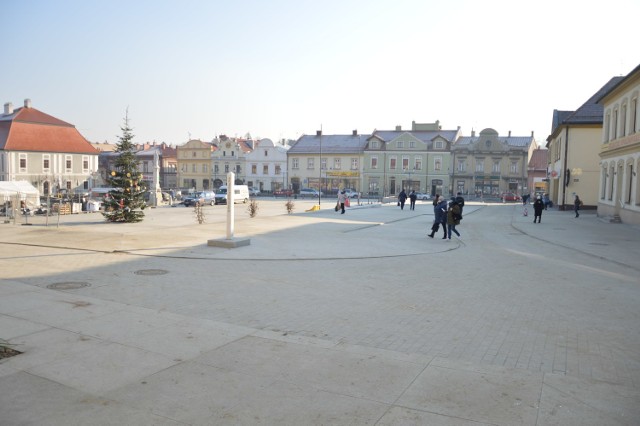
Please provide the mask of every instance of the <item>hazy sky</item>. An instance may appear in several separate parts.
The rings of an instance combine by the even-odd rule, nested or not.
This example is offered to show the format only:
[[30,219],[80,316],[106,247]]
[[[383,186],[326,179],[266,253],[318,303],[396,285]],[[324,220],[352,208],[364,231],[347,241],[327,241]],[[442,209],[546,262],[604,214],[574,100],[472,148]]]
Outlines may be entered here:
[[154,141],[182,145],[190,137],[209,141],[219,134],[277,139],[313,134],[321,125],[325,134],[366,133],[439,120],[444,129],[461,128],[464,136],[491,126],[502,135],[527,136],[533,131],[542,146],[550,132],[553,109],[576,110],[612,77],[627,74],[640,63],[638,23],[640,0],[583,1],[451,0],[350,0],[160,1],[80,0],[40,1],[4,1],[0,6],[0,102],[20,107],[30,97],[33,107],[75,125],[88,140],[116,142],[127,108],[136,143]]

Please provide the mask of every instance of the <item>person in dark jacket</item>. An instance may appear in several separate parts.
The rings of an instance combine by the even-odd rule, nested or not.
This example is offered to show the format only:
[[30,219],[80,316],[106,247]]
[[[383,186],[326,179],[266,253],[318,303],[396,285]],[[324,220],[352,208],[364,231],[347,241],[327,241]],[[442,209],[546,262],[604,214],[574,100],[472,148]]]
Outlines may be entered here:
[[579,218],[579,212],[578,212],[583,203],[580,199],[578,195],[576,193],[574,203],[574,210],[576,219],[578,216]]
[[536,223],[536,219],[537,219],[537,223],[540,223],[541,219],[542,212],[545,208],[545,204],[542,199],[539,195],[533,204],[534,214],[534,219],[533,223]]
[[435,233],[438,231],[440,225],[442,225],[443,231],[443,239],[447,239],[447,202],[441,195],[438,199],[438,203],[434,207],[434,221],[433,225],[431,229],[432,233],[427,235],[431,238],[433,238]]
[[398,199],[399,205],[401,208],[401,210],[403,210],[405,202],[407,198],[407,195],[403,188],[398,196]]
[[417,198],[417,196],[414,190],[412,190],[409,195],[410,203],[410,210],[415,210],[415,206]]
[[456,225],[459,225],[461,217],[459,204],[457,202],[455,197],[452,197],[447,212],[448,237],[448,240],[451,240],[451,235],[453,231],[456,234],[459,239],[461,234],[456,230]]

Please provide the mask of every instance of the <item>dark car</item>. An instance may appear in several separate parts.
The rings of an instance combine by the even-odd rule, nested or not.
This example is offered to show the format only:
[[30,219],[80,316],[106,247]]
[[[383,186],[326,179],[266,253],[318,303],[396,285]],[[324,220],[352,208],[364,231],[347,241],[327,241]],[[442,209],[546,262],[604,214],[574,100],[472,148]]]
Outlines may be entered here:
[[276,197],[282,196],[283,197],[290,197],[293,195],[293,191],[289,189],[280,189],[282,190],[277,190],[273,192],[273,195]]
[[214,205],[215,201],[215,193],[212,191],[201,191],[187,197],[183,199],[183,203],[186,207],[193,206],[197,203]]
[[503,193],[501,196],[503,202],[512,201],[520,201],[521,199],[521,197],[516,194],[512,193]]

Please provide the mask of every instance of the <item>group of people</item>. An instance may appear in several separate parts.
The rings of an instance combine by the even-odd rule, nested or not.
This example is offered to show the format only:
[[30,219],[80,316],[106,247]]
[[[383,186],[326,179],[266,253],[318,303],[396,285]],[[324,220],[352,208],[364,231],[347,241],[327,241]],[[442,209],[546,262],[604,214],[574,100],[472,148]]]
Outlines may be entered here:
[[[547,210],[550,203],[547,193],[545,196],[546,200],[542,198],[539,194],[533,204],[534,214],[534,218],[533,223],[540,223],[543,210]],[[579,211],[583,203],[576,193],[574,196],[574,209],[575,217],[578,218],[579,216]]]
[[458,239],[462,236],[455,227],[461,223],[464,204],[464,199],[459,191],[456,196],[454,196],[448,201],[442,196],[436,194],[433,204],[434,206],[434,221],[431,228],[431,232],[428,237],[433,238],[441,226],[444,233],[442,239],[445,240],[450,241],[453,233]]

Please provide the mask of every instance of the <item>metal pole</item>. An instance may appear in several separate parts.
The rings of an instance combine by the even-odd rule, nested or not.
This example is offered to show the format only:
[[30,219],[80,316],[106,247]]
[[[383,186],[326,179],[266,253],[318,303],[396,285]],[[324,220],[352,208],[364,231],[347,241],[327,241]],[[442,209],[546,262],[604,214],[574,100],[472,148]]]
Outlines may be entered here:
[[235,175],[232,171],[227,174],[227,228],[226,239],[230,240],[233,238],[234,230],[234,189]]

